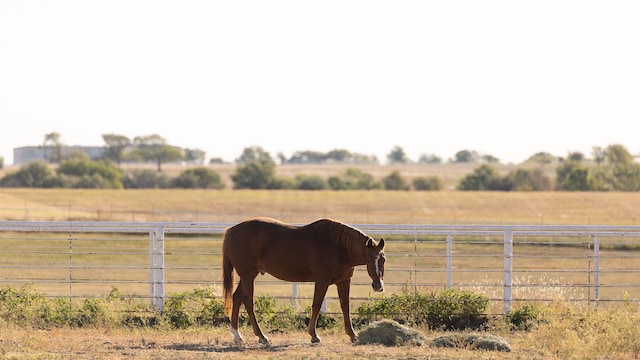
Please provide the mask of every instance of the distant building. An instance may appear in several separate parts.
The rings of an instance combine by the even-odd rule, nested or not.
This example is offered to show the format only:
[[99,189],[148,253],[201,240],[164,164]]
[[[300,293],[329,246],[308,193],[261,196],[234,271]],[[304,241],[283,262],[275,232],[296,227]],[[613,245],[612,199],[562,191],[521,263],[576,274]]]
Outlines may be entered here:
[[[47,162],[50,157],[53,150],[51,147],[33,146],[24,146],[26,147],[14,148],[13,152],[14,165],[21,165],[38,160]],[[84,152],[93,160],[98,160],[104,157],[105,148],[102,146],[62,146],[62,157],[64,158],[75,152]]]

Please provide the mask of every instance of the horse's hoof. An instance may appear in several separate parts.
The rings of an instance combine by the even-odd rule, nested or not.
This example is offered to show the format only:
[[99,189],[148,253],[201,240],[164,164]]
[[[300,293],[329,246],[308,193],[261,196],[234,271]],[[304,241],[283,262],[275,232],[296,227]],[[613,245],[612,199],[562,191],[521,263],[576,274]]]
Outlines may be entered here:
[[312,344],[320,344],[321,342],[321,341],[320,337],[317,337],[317,336],[311,339],[311,341]]
[[356,336],[350,338],[351,342],[352,343],[357,343],[358,341],[358,337]]
[[261,338],[259,339],[259,343],[265,346],[270,346],[271,344],[269,340],[265,337],[266,338]]

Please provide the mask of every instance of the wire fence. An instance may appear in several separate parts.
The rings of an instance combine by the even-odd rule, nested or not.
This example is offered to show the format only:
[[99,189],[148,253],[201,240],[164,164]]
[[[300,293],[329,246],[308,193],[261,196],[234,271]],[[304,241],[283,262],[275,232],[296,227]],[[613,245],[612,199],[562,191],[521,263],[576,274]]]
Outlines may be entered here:
[[[385,237],[387,260],[385,279],[386,295],[403,292],[420,292],[451,288],[468,290],[487,295],[492,301],[491,313],[507,313],[516,302],[572,301],[594,305],[619,302],[637,302],[640,297],[640,226],[490,225],[422,225],[352,224],[376,239]],[[162,310],[167,296],[201,287],[221,288],[221,242],[224,229],[234,223],[218,222],[158,222],[2,221],[0,225],[0,285],[20,286],[30,283],[50,297],[84,298],[104,296],[116,286],[124,296],[148,300],[152,307]],[[267,274],[256,279],[256,294],[266,294],[299,307],[311,304],[313,284],[306,283],[294,284],[283,282]],[[366,270],[363,266],[356,269],[352,283],[352,302],[357,303],[381,295],[373,292]],[[337,292],[333,286],[327,294],[327,303],[338,308]]]

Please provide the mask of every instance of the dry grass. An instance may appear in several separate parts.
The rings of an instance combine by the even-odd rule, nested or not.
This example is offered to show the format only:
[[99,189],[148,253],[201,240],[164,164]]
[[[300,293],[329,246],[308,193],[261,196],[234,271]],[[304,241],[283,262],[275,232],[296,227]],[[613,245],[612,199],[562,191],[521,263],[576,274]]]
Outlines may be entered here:
[[321,191],[217,190],[105,190],[39,189],[5,189],[0,189],[0,219],[11,220],[169,221],[222,221],[237,222],[253,216],[270,216],[291,222],[309,222],[321,217],[331,217],[350,223],[428,223],[553,224],[596,224],[635,225],[640,219],[640,193],[548,192],[471,192],[449,191],[422,192],[414,191]]
[[[231,342],[232,338],[225,328],[192,328],[187,330],[86,328],[82,329],[59,328],[44,330],[19,328],[5,324],[0,324],[3,330],[0,336],[0,354],[1,358],[57,359],[214,359],[413,359],[418,358],[445,359],[637,359],[640,355],[640,314],[637,308],[629,305],[596,311],[588,308],[579,308],[559,302],[545,308],[545,321],[540,323],[530,331],[508,331],[501,320],[495,320],[487,334],[504,339],[510,344],[511,352],[501,352],[476,349],[474,344],[452,348],[439,348],[431,345],[434,339],[450,333],[420,329],[427,339],[427,343],[421,346],[352,345],[346,335],[338,328],[332,330],[320,329],[323,344],[311,345],[306,332],[292,331],[270,331],[268,335],[272,343],[269,348],[259,344],[248,328],[241,329],[246,341],[241,347]],[[480,336],[484,333],[476,333],[472,336]]]

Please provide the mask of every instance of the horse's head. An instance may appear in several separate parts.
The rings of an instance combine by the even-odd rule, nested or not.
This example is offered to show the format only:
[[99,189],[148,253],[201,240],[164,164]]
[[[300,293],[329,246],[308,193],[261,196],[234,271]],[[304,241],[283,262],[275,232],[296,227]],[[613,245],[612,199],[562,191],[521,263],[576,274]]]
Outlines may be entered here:
[[384,239],[381,239],[377,244],[371,238],[366,242],[367,252],[367,257],[366,264],[368,273],[373,281],[372,285],[374,292],[382,292],[384,289],[384,285],[383,281],[386,257],[384,253]]

